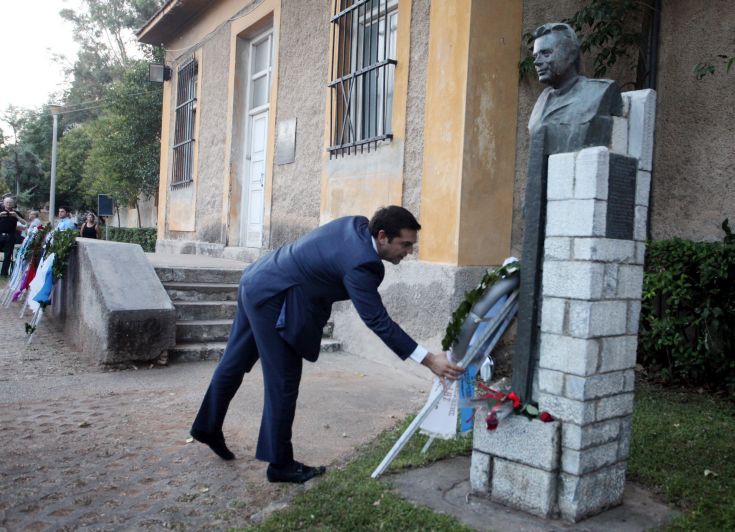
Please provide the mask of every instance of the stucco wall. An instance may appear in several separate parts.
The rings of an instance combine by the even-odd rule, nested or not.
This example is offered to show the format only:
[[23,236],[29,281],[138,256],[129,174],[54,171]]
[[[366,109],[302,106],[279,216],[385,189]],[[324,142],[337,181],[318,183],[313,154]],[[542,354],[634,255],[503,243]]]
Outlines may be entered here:
[[223,180],[225,159],[226,128],[222,126],[226,123],[228,104],[227,99],[230,45],[229,38],[230,33],[228,25],[223,25],[203,44],[202,61],[200,66],[201,100],[198,104],[200,119],[198,146],[198,167],[196,205],[192,207],[196,215],[196,235],[193,239],[222,244],[224,232],[221,222]]
[[422,168],[424,144],[424,113],[426,90],[427,68],[427,62],[429,43],[429,23],[431,0],[413,0],[411,20],[410,53],[410,59],[408,81],[408,97],[406,113],[406,136],[405,143],[403,193],[403,206],[412,212],[420,220],[420,203]]
[[698,82],[693,75],[692,70],[697,63],[713,58],[718,54],[733,54],[735,50],[735,6],[731,0],[709,0],[705,2],[693,2],[689,0],[667,0],[663,2],[658,79],[658,108],[651,224],[652,237],[656,239],[675,237],[699,240],[719,240],[724,234],[719,227],[723,219],[735,220],[735,71],[726,74],[718,61],[719,72]]
[[326,84],[328,76],[329,34],[329,2],[324,0],[282,0],[281,24],[279,38],[279,80],[276,124],[283,120],[295,118],[297,122],[295,162],[282,165],[273,164],[273,190],[271,216],[271,230],[269,247],[274,248],[299,237],[319,225],[321,164],[323,145]]

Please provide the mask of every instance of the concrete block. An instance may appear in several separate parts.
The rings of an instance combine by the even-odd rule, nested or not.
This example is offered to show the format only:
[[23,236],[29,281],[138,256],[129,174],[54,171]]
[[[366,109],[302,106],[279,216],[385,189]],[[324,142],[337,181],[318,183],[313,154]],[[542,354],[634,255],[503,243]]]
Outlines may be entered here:
[[633,335],[627,335],[615,337],[606,337],[601,339],[601,348],[599,356],[599,362],[598,372],[603,373],[613,371],[630,369],[635,367],[637,351],[637,336]]
[[573,258],[576,260],[582,260],[608,262],[634,262],[636,255],[635,242],[628,240],[601,238],[582,238],[578,237],[573,239]]
[[564,381],[565,373],[557,371],[537,368],[538,370],[538,386],[540,391],[556,395],[564,395]]
[[619,419],[612,419],[610,420],[588,424],[583,426],[567,423],[562,423],[562,447],[567,449],[582,450],[590,447],[597,446],[610,442],[617,441],[620,436],[620,423]]
[[627,302],[627,323],[626,330],[627,334],[637,335],[639,330],[639,326],[641,309],[641,299],[635,299]]
[[635,216],[633,238],[637,241],[643,241],[647,240],[647,225],[648,207],[640,206],[635,206]]
[[557,474],[501,459],[494,458],[491,493],[492,499],[502,504],[546,518],[551,517],[555,511],[555,504],[557,497]]
[[602,297],[606,299],[613,299],[618,297],[618,273],[619,265],[616,263],[609,263],[604,265],[604,275],[602,291]]
[[473,450],[471,458],[470,475],[470,482],[472,490],[483,493],[489,493],[490,489],[490,484],[492,457],[486,454],[476,450]]
[[643,265],[645,261],[646,243],[643,241],[639,241],[635,242],[636,248],[635,263],[638,264]]
[[623,392],[633,392],[635,387],[635,369],[624,370],[624,379]]
[[601,299],[603,291],[603,281],[605,270],[605,264],[575,261],[552,261],[544,264],[543,279],[543,296],[590,300],[591,299]]
[[618,441],[608,443],[582,450],[575,450],[566,448],[562,448],[562,472],[575,475],[582,475],[616,463],[618,461]]
[[651,172],[638,170],[636,178],[636,196],[635,205],[642,206],[649,207],[649,201],[651,182]]
[[56,317],[63,324],[65,335],[80,349],[103,364],[114,364],[155,359],[175,345],[176,323],[176,312],[154,269],[139,245],[90,239],[79,239],[72,253],[68,270],[63,280],[59,301],[53,304],[59,307]]
[[573,300],[569,302],[569,307],[566,333],[570,336],[577,338],[592,338],[625,334],[627,327],[627,316],[628,306],[625,300],[591,301]]
[[541,330],[547,332],[558,334],[564,334],[564,325],[566,312],[567,300],[559,298],[544,297],[542,303],[542,307]]
[[623,117],[613,117],[613,124],[611,141],[610,146],[610,150],[613,152],[625,155],[627,154],[628,144],[628,120]]
[[547,205],[546,237],[565,236],[576,236],[580,237],[595,236],[601,237],[605,236],[607,212],[607,202],[593,199],[575,199],[573,200],[550,200]]
[[629,458],[630,449],[632,426],[632,416],[627,416],[620,420],[620,437],[618,443],[618,461],[625,461]]
[[617,294],[619,298],[640,300],[642,292],[642,287],[644,271],[643,266],[637,265],[620,265],[618,272],[618,289]]
[[640,170],[652,171],[653,146],[653,136],[655,124],[656,104],[656,92],[650,89],[629,92],[630,102],[628,139],[628,155],[638,158]]
[[582,376],[592,375],[597,372],[599,352],[599,344],[597,339],[581,339],[541,332],[539,368],[549,369]]
[[560,481],[558,503],[561,514],[564,519],[571,522],[577,522],[585,518],[622,503],[623,494],[625,483],[625,463],[621,462],[583,476],[572,475],[564,473],[560,474]]
[[601,421],[607,419],[624,416],[632,414],[634,402],[634,393],[623,393],[618,395],[602,398],[597,401],[595,417],[597,421]]
[[627,119],[629,117],[631,101],[630,92],[626,92],[621,94],[622,99],[623,103],[622,112],[622,117]]
[[588,400],[608,396],[620,394],[624,391],[625,383],[625,375],[623,371],[614,372],[582,377],[574,375],[565,375],[565,381],[564,396],[571,399],[580,400]]
[[580,425],[585,425],[595,421],[595,409],[596,403],[593,401],[578,401],[559,396],[554,395],[541,392],[539,395],[539,406],[540,410],[548,411],[555,419]]
[[563,153],[551,155],[548,160],[547,189],[547,200],[559,200],[570,199],[574,197],[575,157],[575,153]]
[[545,239],[544,248],[544,258],[547,260],[570,260],[572,257],[572,239],[569,237],[551,237]]
[[591,199],[606,200],[608,196],[609,156],[609,152],[608,148],[599,146],[584,149],[578,152],[576,158],[576,163],[574,175],[574,197],[577,199]]
[[488,412],[488,408],[477,408],[475,415],[473,439],[473,450],[548,471],[556,471],[559,467],[560,422],[545,423],[537,419],[531,420],[523,416],[511,415],[502,420],[496,430],[488,431],[484,422]]

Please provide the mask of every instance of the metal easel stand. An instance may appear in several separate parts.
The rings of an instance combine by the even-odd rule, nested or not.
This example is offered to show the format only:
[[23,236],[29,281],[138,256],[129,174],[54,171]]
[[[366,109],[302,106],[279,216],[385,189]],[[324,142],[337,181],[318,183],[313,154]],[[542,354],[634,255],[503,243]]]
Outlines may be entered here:
[[[518,307],[517,301],[518,293],[517,288],[510,295],[498,315],[493,318],[493,322],[484,332],[481,338],[470,347],[458,365],[464,369],[468,367],[479,355],[483,356],[487,353],[492,351],[517,313]],[[429,398],[424,406],[371,475],[371,478],[376,479],[386,470],[398,454],[416,432],[423,421],[435,407],[443,395],[442,388],[432,390],[435,391]],[[487,350],[481,348],[492,338]],[[432,440],[428,441],[425,446],[427,450]]]

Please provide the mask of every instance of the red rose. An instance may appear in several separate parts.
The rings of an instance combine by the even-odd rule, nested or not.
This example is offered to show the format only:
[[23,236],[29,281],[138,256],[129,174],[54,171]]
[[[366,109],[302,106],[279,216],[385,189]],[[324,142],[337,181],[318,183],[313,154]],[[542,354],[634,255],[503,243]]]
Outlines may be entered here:
[[514,410],[519,408],[521,403],[520,399],[516,394],[516,393],[512,391],[508,394],[507,398],[512,401]]
[[496,416],[495,413],[490,412],[487,416],[485,420],[487,425],[487,431],[491,431],[496,429],[498,425],[498,421]]
[[543,422],[549,422],[554,421],[554,417],[546,411],[542,411],[539,415],[539,419]]

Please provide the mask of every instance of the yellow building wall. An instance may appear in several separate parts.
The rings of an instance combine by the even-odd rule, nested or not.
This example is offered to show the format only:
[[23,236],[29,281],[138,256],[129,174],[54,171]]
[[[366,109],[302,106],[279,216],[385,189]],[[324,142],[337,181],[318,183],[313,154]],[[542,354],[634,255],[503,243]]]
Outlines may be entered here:
[[[359,214],[370,216],[378,207],[401,203],[403,190],[403,153],[405,137],[411,24],[411,0],[400,0],[398,4],[398,25],[396,37],[396,59],[392,121],[393,139],[368,152],[366,146],[363,152],[330,159],[328,150],[330,139],[330,89],[326,90],[326,105],[324,139],[324,149],[322,159],[320,218],[322,224],[341,216]],[[334,52],[332,47],[335,40],[330,33],[330,58]],[[330,13],[334,13],[334,0],[332,0]],[[332,24],[331,32],[336,31]]]
[[522,3],[515,0],[457,0],[432,2],[431,11],[424,140],[424,155],[421,200],[421,230],[420,260],[465,266],[498,264],[509,254],[512,217],[518,73],[517,60],[521,37]]

